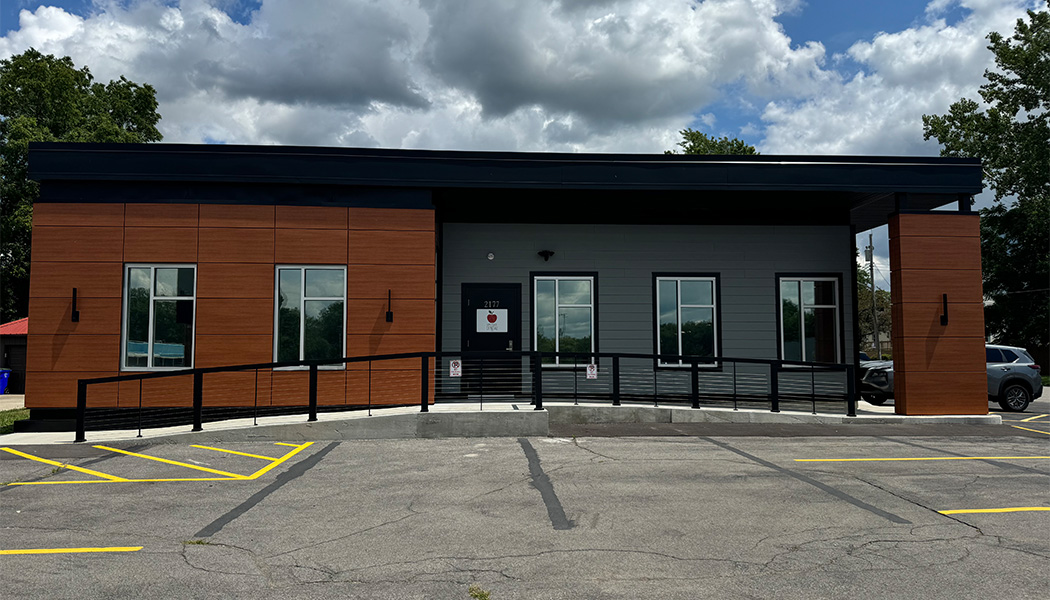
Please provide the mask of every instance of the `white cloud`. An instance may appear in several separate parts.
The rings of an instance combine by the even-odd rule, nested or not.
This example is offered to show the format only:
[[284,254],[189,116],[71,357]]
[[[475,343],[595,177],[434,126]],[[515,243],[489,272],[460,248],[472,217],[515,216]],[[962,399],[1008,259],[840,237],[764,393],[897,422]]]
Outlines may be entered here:
[[[497,3],[460,0],[265,0],[244,24],[223,12],[229,1],[99,0],[91,14],[82,18],[48,6],[21,12],[19,28],[0,39],[0,58],[34,47],[43,52],[69,56],[104,81],[122,76],[157,88],[165,141],[342,145],[459,149],[658,152],[674,146],[680,130],[695,123],[708,128],[737,128],[769,153],[935,153],[935,146],[921,142],[921,113],[942,112],[959,96],[973,95],[990,60],[984,37],[991,30],[1008,31],[1023,13],[1021,0],[965,0],[972,14],[950,27],[940,19],[956,0],[936,0],[927,7],[923,25],[858,41],[835,64],[856,64],[861,70],[845,78],[828,67],[821,43],[789,39],[776,19],[784,13],[808,10],[800,0],[505,0]],[[712,110],[712,104],[738,97],[743,126]]]
[[766,107],[761,118],[766,122],[766,137],[759,149],[775,153],[936,155],[938,147],[935,141],[923,142],[921,115],[946,113],[948,105],[962,97],[977,98],[977,90],[983,82],[983,73],[994,66],[992,54],[986,49],[989,31],[1012,32],[1014,24],[1028,3],[1017,0],[964,0],[957,3],[972,12],[951,27],[940,16],[954,1],[938,0],[930,4],[927,13],[932,20],[924,25],[893,33],[879,33],[873,40],[856,42],[845,54],[863,68],[847,80],[827,86],[820,94],[772,101]]

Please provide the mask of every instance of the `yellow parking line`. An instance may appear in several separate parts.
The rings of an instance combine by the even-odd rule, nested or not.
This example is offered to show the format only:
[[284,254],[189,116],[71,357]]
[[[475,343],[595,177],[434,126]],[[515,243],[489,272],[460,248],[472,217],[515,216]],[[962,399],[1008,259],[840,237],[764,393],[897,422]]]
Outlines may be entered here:
[[210,473],[221,475],[236,479],[245,479],[245,476],[215,469],[207,468],[153,456],[136,453],[101,445],[96,445],[92,447],[132,456],[174,465]]
[[0,450],[25,458],[50,465],[69,469],[105,479],[113,481],[127,481],[127,479],[84,468],[69,464],[50,460],[32,455],[3,446]]
[[130,483],[153,482],[183,482],[206,481],[242,481],[247,478],[241,477],[214,477],[212,478],[164,478],[142,479],[125,479],[118,481],[96,480],[60,481],[11,482],[5,485],[17,486],[32,485],[52,485],[71,484],[94,483]]
[[61,548],[39,549],[22,549],[0,550],[0,555],[48,554],[69,553],[89,553],[112,552],[134,552],[144,548],[140,546],[138,547],[109,547],[87,548]]
[[1036,420],[1045,417],[1050,416],[1050,415],[1046,414],[1042,414],[1038,415],[1020,420],[1020,422],[1028,422]]
[[294,447],[298,447],[300,445],[295,444],[279,442],[276,442],[273,444],[278,445]]
[[[266,466],[251,475],[246,477],[248,479],[255,479],[278,466],[289,459],[296,454],[310,446],[314,442],[305,442],[304,444],[296,446],[294,450],[293,450]],[[282,444],[286,446],[291,444]]]
[[272,457],[241,452],[213,447],[198,445],[191,445],[191,447],[196,448],[209,450],[226,453],[248,457],[272,461],[278,460]]
[[1013,507],[1009,508],[985,509],[965,509],[938,511],[941,514],[949,515],[954,514],[990,513],[1024,512],[1029,511],[1050,511],[1050,507]]
[[923,461],[946,460],[1012,460],[1035,459],[1050,459],[1050,456],[1003,456],[1001,457],[930,457],[908,458],[857,458],[835,459],[793,459],[797,462],[851,462],[874,461]]
[[1048,435],[1050,435],[1050,432],[1043,431],[1039,430],[1036,430],[1018,426],[1012,426],[1011,424],[1011,427],[1027,431],[1040,433]]

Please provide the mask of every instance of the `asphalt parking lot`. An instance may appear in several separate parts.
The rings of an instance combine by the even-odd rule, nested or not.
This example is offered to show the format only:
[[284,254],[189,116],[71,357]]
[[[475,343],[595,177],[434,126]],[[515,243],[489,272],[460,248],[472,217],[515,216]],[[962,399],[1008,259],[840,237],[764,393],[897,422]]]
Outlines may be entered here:
[[466,598],[473,582],[497,598],[1046,598],[1050,590],[1050,417],[1029,411],[993,428],[982,426],[960,435],[932,427],[925,436],[888,426],[879,431],[832,435],[785,435],[777,426],[729,435],[687,431],[661,437],[568,435],[550,437],[202,444],[97,444],[20,447],[0,452],[0,554],[5,598]]

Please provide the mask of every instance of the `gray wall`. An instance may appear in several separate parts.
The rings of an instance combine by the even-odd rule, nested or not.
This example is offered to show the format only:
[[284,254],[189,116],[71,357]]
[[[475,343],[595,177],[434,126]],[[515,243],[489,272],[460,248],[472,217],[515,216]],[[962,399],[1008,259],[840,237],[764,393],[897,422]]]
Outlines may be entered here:
[[[453,352],[460,350],[460,295],[462,283],[516,282],[522,285],[523,348],[531,348],[530,271],[597,271],[597,326],[599,351],[652,353],[654,319],[652,278],[653,272],[720,272],[721,356],[748,358],[773,358],[777,357],[776,273],[839,273],[842,277],[842,303],[844,335],[844,360],[852,361],[851,267],[853,260],[852,238],[848,226],[605,225],[486,224],[447,223],[443,225],[442,351]],[[536,252],[546,249],[556,253],[547,263]]]

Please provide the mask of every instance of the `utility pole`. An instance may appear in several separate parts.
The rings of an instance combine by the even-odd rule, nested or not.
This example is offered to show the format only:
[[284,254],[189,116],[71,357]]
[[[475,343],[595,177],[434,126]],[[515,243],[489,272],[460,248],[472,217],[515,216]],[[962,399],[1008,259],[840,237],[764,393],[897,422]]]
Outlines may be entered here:
[[869,263],[869,267],[872,301],[873,335],[874,343],[876,351],[876,356],[875,360],[881,360],[881,345],[879,336],[879,332],[877,312],[877,304],[874,273],[874,263],[873,258],[874,254],[873,239],[873,235],[869,232],[869,245],[866,249],[866,257]]

